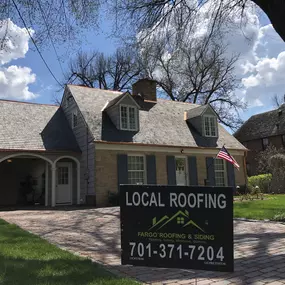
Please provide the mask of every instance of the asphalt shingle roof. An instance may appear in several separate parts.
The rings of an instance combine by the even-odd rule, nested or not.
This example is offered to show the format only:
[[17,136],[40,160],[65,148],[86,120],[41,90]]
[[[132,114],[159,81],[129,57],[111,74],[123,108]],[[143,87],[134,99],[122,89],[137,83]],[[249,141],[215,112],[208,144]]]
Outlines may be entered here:
[[63,113],[57,106],[19,102],[13,101],[0,100],[0,150],[46,150],[57,151],[61,150],[68,151],[80,151],[73,134]]
[[189,119],[197,117],[201,115],[202,115],[202,113],[206,110],[208,106],[206,105],[202,105],[204,106],[199,106],[195,108],[190,110],[188,113],[187,118]]
[[140,128],[139,132],[134,132],[117,130],[106,113],[101,111],[108,100],[109,102],[122,94],[121,92],[108,91],[73,85],[67,85],[70,91],[78,105],[87,123],[95,141],[132,142],[146,144],[156,144],[168,146],[209,147],[221,148],[225,144],[227,148],[245,150],[245,147],[240,143],[219,124],[219,137],[217,140],[212,138],[206,138],[202,136],[188,123],[184,119],[184,112],[190,110],[194,112],[203,110],[200,105],[178,102],[167,100],[158,99],[157,103],[151,102],[138,102],[142,108],[139,112]]
[[115,105],[116,103],[120,101],[120,99],[124,97],[125,93],[122,94],[116,97],[109,102],[108,101],[108,106],[107,104],[106,109],[111,107]]
[[239,141],[244,142],[256,139],[264,138],[272,136],[285,134],[285,106],[283,103],[278,109],[263,113],[258,114],[253,116],[248,119],[234,135]]

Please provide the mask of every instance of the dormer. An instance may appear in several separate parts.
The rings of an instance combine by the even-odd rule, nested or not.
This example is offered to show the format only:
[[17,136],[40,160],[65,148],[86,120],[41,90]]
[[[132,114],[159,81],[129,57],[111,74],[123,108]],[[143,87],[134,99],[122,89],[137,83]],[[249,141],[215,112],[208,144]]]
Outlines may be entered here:
[[125,92],[109,102],[107,102],[102,110],[106,112],[118,130],[126,131],[130,131],[137,132],[139,129],[139,106],[132,96],[129,92]]
[[217,138],[219,134],[218,133],[218,124],[217,115],[216,113],[210,105],[203,105],[205,106],[201,106],[188,110],[186,114],[185,120],[191,124],[202,136],[212,138]]

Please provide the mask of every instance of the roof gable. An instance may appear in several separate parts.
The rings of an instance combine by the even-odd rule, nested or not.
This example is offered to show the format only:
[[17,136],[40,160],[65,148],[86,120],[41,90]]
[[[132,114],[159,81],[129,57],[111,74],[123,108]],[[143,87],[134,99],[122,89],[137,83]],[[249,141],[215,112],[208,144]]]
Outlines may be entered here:
[[130,100],[131,100],[131,104],[133,104],[138,108],[140,108],[139,104],[137,103],[131,94],[128,91],[118,96],[109,102],[104,109],[104,110],[108,110],[107,109],[120,104],[127,98]]
[[211,106],[211,105],[208,104],[200,106],[198,104],[197,107],[193,109],[188,110],[187,113],[187,119],[190,119],[195,118],[201,116],[202,116],[206,113],[211,113],[216,116],[217,116],[216,112],[215,111]]
[[[227,148],[246,150],[243,146],[221,126],[219,126],[219,136],[215,141],[207,138],[203,137],[184,120],[184,113],[187,111],[193,111],[199,107],[203,107],[202,110],[207,107],[194,104],[158,99],[156,103],[139,110],[139,120],[140,128],[138,132],[134,132],[118,130],[112,122],[108,115],[103,112],[102,114],[102,109],[108,100],[109,102],[123,93],[90,88],[75,86],[68,86],[87,123],[95,141],[105,141],[128,142],[147,144],[154,144],[174,146],[196,147],[200,146],[216,148],[219,148],[226,144]],[[203,114],[199,108],[199,114]]]

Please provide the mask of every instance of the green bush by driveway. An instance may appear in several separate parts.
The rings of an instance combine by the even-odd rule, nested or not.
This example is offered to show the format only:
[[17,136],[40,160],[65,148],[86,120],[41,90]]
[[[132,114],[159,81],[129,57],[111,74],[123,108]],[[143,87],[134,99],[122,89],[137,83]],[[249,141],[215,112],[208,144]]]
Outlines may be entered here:
[[261,192],[264,193],[270,193],[270,184],[272,179],[272,175],[270,174],[260,174],[262,175],[253,176],[249,177],[248,180],[248,184],[249,188],[253,189],[254,187],[258,186]]

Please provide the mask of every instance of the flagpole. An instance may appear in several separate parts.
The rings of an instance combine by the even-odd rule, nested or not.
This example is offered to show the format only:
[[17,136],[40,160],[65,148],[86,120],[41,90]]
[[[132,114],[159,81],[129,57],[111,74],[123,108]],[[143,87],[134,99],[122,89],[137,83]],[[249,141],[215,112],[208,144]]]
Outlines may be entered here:
[[215,157],[216,159],[221,149],[225,147],[225,142],[222,147],[220,149],[216,155],[216,157]]

